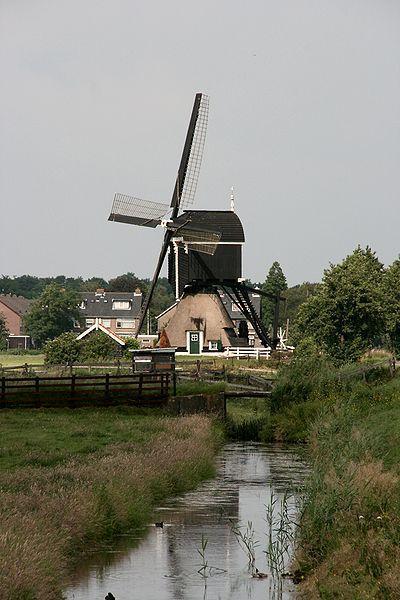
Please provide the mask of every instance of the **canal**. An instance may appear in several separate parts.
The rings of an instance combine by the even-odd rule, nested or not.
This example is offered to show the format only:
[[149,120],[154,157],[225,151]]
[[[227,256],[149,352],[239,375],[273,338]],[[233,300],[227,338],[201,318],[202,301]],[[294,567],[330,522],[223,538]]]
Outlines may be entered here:
[[[113,546],[96,553],[76,571],[72,583],[66,591],[66,600],[103,600],[109,591],[119,600],[258,600],[295,598],[296,587],[290,579],[277,576],[276,570],[283,571],[289,568],[293,546],[291,535],[282,534],[282,530],[293,533],[298,515],[301,489],[307,474],[307,466],[299,458],[295,447],[272,444],[234,443],[226,445],[217,457],[217,474],[215,478],[205,482],[194,491],[172,500],[155,511],[154,522],[145,531],[128,533],[120,537]],[[268,577],[253,577],[256,568]],[[253,568],[248,561],[252,551],[255,557]],[[275,558],[272,562],[267,559],[267,552]]]

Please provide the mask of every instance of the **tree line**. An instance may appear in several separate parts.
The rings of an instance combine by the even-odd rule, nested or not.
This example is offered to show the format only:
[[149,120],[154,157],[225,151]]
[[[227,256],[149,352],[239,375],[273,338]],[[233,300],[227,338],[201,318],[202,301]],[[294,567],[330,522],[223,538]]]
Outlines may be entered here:
[[[296,344],[305,339],[310,340],[333,357],[342,360],[354,360],[370,348],[385,348],[400,355],[400,258],[386,268],[370,247],[358,247],[339,264],[331,264],[324,272],[321,283],[306,282],[289,288],[283,270],[278,262],[274,262],[268,272],[264,283],[251,284],[273,294],[279,294],[286,299],[279,317],[281,326],[290,319],[290,341]],[[32,309],[25,319],[26,331],[40,344],[72,328],[73,319],[80,320],[80,314],[77,308],[78,292],[92,291],[102,286],[105,290],[133,292],[138,286],[146,294],[150,280],[137,278],[134,273],[126,273],[108,281],[98,277],[86,279],[61,276],[50,278],[40,278],[27,275],[12,278],[0,277],[0,292],[5,293],[15,293],[33,299]],[[155,317],[174,302],[174,295],[166,278],[160,278],[151,308],[151,315],[155,332]],[[262,297],[262,317],[266,327],[271,328],[273,319],[273,301]],[[6,331],[0,315],[0,343],[5,340]]]

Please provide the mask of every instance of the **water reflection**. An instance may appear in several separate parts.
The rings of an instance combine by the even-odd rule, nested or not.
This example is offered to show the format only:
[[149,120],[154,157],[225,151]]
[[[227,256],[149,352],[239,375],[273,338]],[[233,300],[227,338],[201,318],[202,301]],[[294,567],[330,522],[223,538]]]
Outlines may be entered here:
[[[232,530],[231,521],[245,523],[252,521],[259,544],[256,550],[256,565],[261,571],[269,572],[264,551],[267,546],[267,525],[265,519],[265,505],[269,502],[272,491],[279,500],[287,492],[293,492],[288,508],[292,516],[296,511],[296,491],[305,479],[306,467],[298,458],[294,448],[272,445],[266,446],[255,444],[231,444],[226,446],[218,458],[218,473],[216,478],[203,484],[195,491],[187,494],[157,509],[154,520],[165,523],[163,528],[151,527],[142,540],[138,532],[124,536],[112,552],[96,554],[88,565],[83,565],[72,586],[66,592],[67,600],[102,600],[110,590],[118,600],[203,600],[284,599],[293,597],[294,585],[288,580],[278,580],[273,577],[257,580],[248,575],[246,555],[240,547]],[[205,555],[209,567],[214,567],[219,570],[207,569],[209,577],[205,578],[198,573],[202,561],[198,551],[201,547],[202,535],[207,541]]]

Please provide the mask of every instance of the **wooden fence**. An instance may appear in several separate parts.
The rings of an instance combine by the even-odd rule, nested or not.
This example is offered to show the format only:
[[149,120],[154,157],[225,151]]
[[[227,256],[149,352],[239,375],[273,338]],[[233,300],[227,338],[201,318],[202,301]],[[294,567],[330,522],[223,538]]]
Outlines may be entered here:
[[271,348],[245,347],[228,347],[226,351],[226,357],[234,357],[238,360],[243,359],[247,359],[252,358],[258,360],[261,358],[269,359],[271,355]]
[[105,405],[128,404],[147,406],[161,405],[167,401],[169,395],[176,393],[176,379],[174,373],[143,373],[123,375],[113,375],[108,373],[103,375],[76,375],[56,377],[1,377],[0,382],[0,408],[5,408],[18,406],[25,407],[38,407],[45,406],[50,407],[67,406],[74,407],[92,405]]

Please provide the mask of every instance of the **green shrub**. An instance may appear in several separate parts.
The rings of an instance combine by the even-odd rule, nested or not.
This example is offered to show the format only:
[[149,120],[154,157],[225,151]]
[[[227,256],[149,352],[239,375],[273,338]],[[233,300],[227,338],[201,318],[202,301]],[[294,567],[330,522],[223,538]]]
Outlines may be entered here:
[[76,334],[72,332],[67,332],[46,343],[44,348],[45,358],[45,362],[49,364],[72,364],[79,361],[82,349],[82,342],[76,339]]
[[130,350],[140,349],[140,345],[139,341],[135,338],[131,337],[123,339],[125,340],[124,357],[131,360],[132,356]]
[[95,331],[86,336],[82,342],[82,346],[81,359],[85,361],[104,359],[114,359],[121,356],[123,351],[122,347],[111,338],[102,332],[100,331]]

